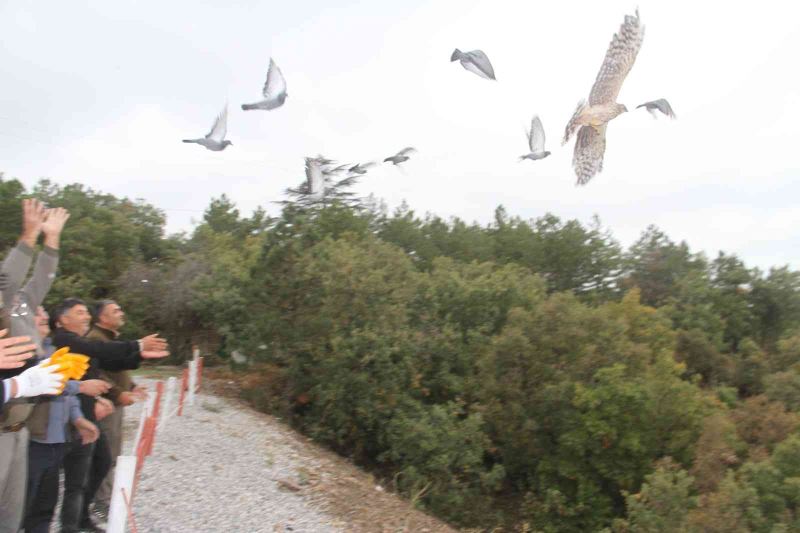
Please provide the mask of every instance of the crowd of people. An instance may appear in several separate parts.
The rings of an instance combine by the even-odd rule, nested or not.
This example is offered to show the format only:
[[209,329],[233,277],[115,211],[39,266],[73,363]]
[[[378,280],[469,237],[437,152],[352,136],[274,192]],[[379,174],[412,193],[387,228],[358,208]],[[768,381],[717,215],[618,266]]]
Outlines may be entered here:
[[[90,304],[80,298],[67,298],[47,311],[42,305],[56,276],[61,233],[70,215],[64,208],[48,208],[36,199],[23,200],[22,232],[19,241],[6,255],[0,270],[0,404],[0,533],[45,533],[49,531],[58,501],[60,472],[65,478],[60,516],[61,532],[103,531],[110,502],[116,458],[121,454],[124,408],[147,397],[146,387],[135,384],[130,374],[144,360],[169,356],[167,341],[155,334],[136,340],[122,340],[119,332],[125,321],[125,313],[115,301],[106,299]],[[66,380],[57,365],[49,364],[49,356],[63,347],[89,358],[88,370],[80,380]],[[42,244],[32,272],[28,275],[41,236]]]

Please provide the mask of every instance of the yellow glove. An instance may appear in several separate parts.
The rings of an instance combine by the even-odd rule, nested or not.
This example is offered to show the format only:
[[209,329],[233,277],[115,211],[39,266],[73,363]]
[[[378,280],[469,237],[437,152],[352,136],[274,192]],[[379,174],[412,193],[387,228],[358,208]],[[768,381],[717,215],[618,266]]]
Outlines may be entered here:
[[59,372],[63,377],[65,382],[69,379],[77,380],[81,379],[89,367],[89,357],[79,354],[69,353],[69,348],[65,347],[58,350],[49,358],[49,362],[42,366],[48,366],[55,364],[59,365]]

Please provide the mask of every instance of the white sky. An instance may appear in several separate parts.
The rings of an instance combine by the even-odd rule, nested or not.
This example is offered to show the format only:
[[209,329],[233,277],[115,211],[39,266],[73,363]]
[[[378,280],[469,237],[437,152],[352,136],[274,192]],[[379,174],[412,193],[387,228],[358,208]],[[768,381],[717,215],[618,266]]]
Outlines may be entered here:
[[[508,2],[504,1],[309,2],[95,1],[0,1],[0,170],[31,185],[44,176],[63,184],[77,182],[115,195],[143,198],[166,211],[169,232],[190,229],[212,197],[227,193],[245,215],[261,204],[274,214],[283,190],[303,179],[303,156],[320,153],[348,163],[383,158],[410,144],[420,150],[401,172],[387,164],[364,177],[357,190],[383,198],[393,208],[405,198],[415,211],[489,222],[498,203],[526,219],[547,213],[588,222],[594,213],[628,246],[649,223],[713,256],[719,249],[738,254],[751,266],[800,265],[800,210],[793,204],[800,195],[798,152],[800,113],[800,9],[794,2],[701,2],[637,0],[646,33],[643,47],[618,99],[631,109],[645,100],[668,97],[679,120],[654,120],[642,110],[623,115],[609,125],[605,170],[586,187],[576,188],[571,168],[572,146],[560,147],[560,136],[578,100],[587,97],[612,35],[637,4],[631,1]],[[258,101],[270,55],[286,76],[289,96],[283,107],[271,112],[241,112],[239,104]],[[179,141],[204,135],[226,101],[230,103],[228,137],[235,144],[219,154]],[[518,163],[517,157],[526,152],[525,128],[534,112],[541,115],[553,155],[543,161]],[[448,60],[454,48],[484,50],[492,61],[499,82],[485,81]]]

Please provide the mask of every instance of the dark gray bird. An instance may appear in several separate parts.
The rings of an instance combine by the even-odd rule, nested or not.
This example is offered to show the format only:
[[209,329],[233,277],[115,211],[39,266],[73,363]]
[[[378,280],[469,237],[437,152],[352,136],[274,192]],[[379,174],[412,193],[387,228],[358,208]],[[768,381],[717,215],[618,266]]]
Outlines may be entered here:
[[333,168],[329,168],[327,167],[322,169],[323,176],[329,176],[338,174],[346,170],[350,166],[349,162],[348,164],[343,164]]
[[366,174],[369,168],[375,166],[376,162],[368,162],[363,164],[359,163],[353,166],[348,170],[350,173],[362,175]]
[[484,52],[480,50],[475,50],[465,53],[456,48],[451,55],[451,62],[458,60],[465,69],[483,78],[487,79],[496,80],[494,71],[490,61]]
[[657,118],[656,110],[675,120],[676,116],[668,101],[662,98],[652,101],[646,102],[636,107],[638,108],[645,107],[648,112],[654,117],[652,118]]
[[520,161],[525,159],[536,160],[543,159],[550,155],[550,151],[545,151],[545,133],[540,119],[538,115],[535,115],[532,120],[530,130],[527,132],[527,136],[530,153],[520,156]]
[[232,142],[224,139],[227,132],[227,105],[218,116],[214,123],[211,130],[204,138],[194,139],[184,139],[183,143],[194,143],[199,144],[212,151],[223,151],[227,146],[232,145]]
[[407,147],[402,150],[396,154],[385,159],[384,158],[384,162],[391,162],[395,165],[397,165],[410,159],[410,157],[406,155],[417,151],[412,147]]
[[265,100],[252,104],[244,104],[241,106],[243,110],[251,110],[255,109],[266,110],[271,110],[283,105],[287,96],[288,96],[286,82],[279,68],[275,63],[273,59],[270,60],[266,81],[262,90]]
[[308,194],[312,199],[317,200],[321,199],[324,195],[325,191],[325,177],[322,172],[322,165],[316,158],[306,158],[305,171],[307,179]]

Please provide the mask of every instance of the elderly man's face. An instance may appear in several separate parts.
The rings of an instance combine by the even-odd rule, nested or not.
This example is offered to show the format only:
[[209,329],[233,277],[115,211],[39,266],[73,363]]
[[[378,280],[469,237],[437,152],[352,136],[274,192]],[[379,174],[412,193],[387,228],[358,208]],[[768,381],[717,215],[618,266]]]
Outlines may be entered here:
[[123,326],[125,322],[124,318],[126,314],[116,302],[112,302],[104,306],[98,318],[98,325],[107,329],[114,331],[118,331]]
[[45,309],[40,305],[37,309],[35,317],[35,324],[39,335],[43,338],[50,334],[49,319],[49,315]]
[[91,319],[91,315],[85,305],[81,304],[77,304],[62,314],[58,319],[58,323],[65,329],[82,336],[86,334],[89,330]]

